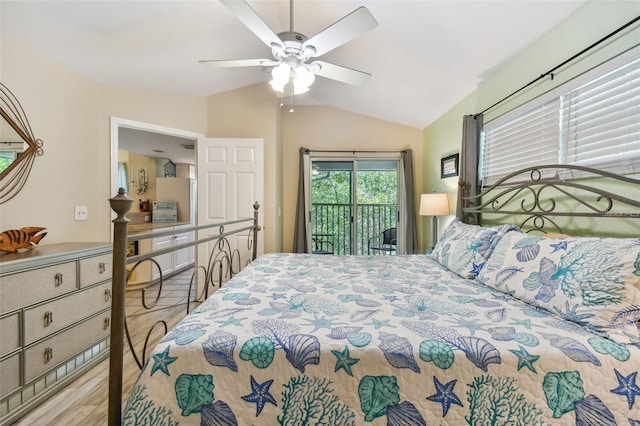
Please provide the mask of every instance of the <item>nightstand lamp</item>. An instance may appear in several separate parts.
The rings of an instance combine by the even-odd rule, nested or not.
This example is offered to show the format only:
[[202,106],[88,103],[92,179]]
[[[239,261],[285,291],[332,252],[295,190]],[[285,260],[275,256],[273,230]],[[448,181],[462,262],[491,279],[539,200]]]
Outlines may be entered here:
[[420,204],[420,216],[432,216],[432,235],[433,245],[434,247],[438,237],[438,227],[437,216],[444,216],[450,214],[449,199],[448,194],[444,193],[430,193],[426,194],[422,194]]

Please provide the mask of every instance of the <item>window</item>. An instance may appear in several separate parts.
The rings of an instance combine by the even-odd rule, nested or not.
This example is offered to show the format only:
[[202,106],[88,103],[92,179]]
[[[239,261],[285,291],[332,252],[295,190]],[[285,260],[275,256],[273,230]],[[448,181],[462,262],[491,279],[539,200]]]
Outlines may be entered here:
[[567,164],[587,166],[622,174],[640,173],[640,48],[636,48],[594,69],[548,93],[484,125],[483,132],[480,176],[484,184],[491,184],[508,174],[521,168],[544,164]]

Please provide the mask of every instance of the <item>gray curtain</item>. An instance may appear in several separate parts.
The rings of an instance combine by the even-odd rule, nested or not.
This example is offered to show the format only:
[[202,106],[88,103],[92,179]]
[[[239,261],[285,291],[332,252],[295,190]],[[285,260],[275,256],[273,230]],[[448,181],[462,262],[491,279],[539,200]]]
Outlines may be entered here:
[[[463,208],[463,197],[473,196],[479,194],[478,170],[479,162],[480,140],[480,134],[483,123],[483,114],[476,115],[467,115],[463,117],[463,131],[460,160],[459,183],[456,216],[463,221],[471,223],[478,223],[478,219],[477,215],[464,215],[462,210]],[[471,206],[468,202],[466,206]]]
[[295,253],[309,253],[306,222],[305,207],[305,197],[306,195],[304,190],[305,186],[304,165],[304,156],[309,154],[309,150],[305,148],[300,148],[299,169],[298,190],[294,232],[293,251]]
[[406,249],[408,254],[415,254],[418,248],[416,222],[416,218],[414,192],[414,183],[412,161],[412,150],[402,150],[402,156],[404,175],[406,208],[405,223],[405,228],[406,234],[405,238],[406,244]]

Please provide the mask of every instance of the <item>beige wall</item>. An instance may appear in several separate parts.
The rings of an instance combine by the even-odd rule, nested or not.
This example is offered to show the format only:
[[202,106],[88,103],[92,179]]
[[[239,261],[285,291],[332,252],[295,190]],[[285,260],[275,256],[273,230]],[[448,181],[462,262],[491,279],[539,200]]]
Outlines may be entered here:
[[[439,170],[441,157],[460,151],[460,146],[462,135],[462,116],[478,113],[549,70],[634,18],[640,14],[640,3],[636,1],[591,1],[581,8],[564,22],[479,85],[477,90],[472,93],[434,122],[424,129],[424,165],[423,183],[425,192],[442,191],[454,194],[457,190],[457,178],[440,179]],[[640,27],[636,24],[631,31],[626,31],[614,41],[608,42],[594,51],[554,73],[554,80],[547,79],[531,87],[509,101],[485,114],[485,122],[540,94],[548,91],[564,82],[635,45],[640,41]],[[451,220],[452,216],[440,221],[440,231]],[[427,239],[431,241],[430,228],[427,228]],[[455,212],[455,201],[452,201],[452,211]]]
[[[419,198],[421,190],[420,177],[422,173],[422,153],[421,130],[416,128],[393,123],[329,107],[315,106],[297,106],[292,114],[287,113],[282,115],[283,213],[283,249],[287,252],[292,251],[296,201],[298,186],[299,148],[347,150],[392,150],[413,149],[415,184],[415,196]],[[423,245],[419,244],[422,251]]]
[[[31,124],[35,136],[43,140],[44,155],[36,159],[30,176],[24,188],[16,197],[0,206],[0,230],[17,229],[26,226],[42,226],[47,228],[48,235],[40,244],[49,244],[68,241],[111,241],[111,212],[107,199],[112,196],[110,187],[111,169],[110,117],[112,116],[204,133],[206,129],[206,98],[105,86],[89,80],[7,34],[2,32],[0,42],[0,79],[15,95],[21,103]],[[88,221],[74,221],[74,205],[88,205]]]
[[[199,133],[212,137],[260,137],[265,141],[265,201],[262,207],[266,252],[291,250],[293,223],[290,219],[297,189],[297,152],[301,141],[310,147],[369,149],[396,149],[413,148],[418,194],[421,177],[421,130],[328,108],[298,107],[294,114],[282,114],[275,95],[266,83],[256,85],[208,97],[201,97],[107,86],[91,81],[17,40],[3,34],[1,44],[1,79],[21,101],[32,125],[35,135],[44,141],[44,155],[36,159],[33,171],[23,191],[12,200],[0,206],[0,226],[2,230],[31,226],[43,226],[48,228],[49,235],[42,241],[43,245],[67,241],[111,241],[111,212],[107,199],[111,197],[111,157],[110,118],[114,117]],[[73,221],[74,205],[88,205],[88,221]]]

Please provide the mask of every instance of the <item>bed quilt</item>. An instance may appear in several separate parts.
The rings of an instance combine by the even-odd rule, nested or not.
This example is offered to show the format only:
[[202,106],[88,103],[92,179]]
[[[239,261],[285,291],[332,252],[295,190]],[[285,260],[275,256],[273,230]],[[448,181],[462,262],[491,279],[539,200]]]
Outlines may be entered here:
[[427,255],[366,257],[293,254],[269,254],[260,257],[173,328],[155,348],[129,396],[123,412],[123,424],[292,425],[640,425],[640,346],[619,344],[545,310],[448,271]]

